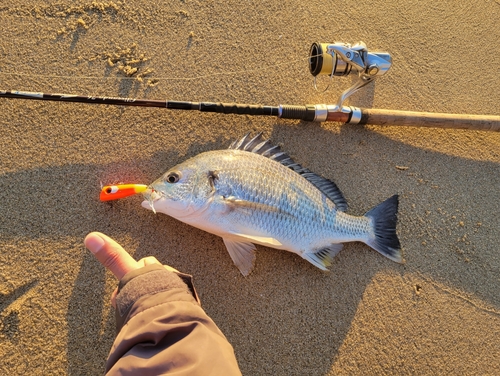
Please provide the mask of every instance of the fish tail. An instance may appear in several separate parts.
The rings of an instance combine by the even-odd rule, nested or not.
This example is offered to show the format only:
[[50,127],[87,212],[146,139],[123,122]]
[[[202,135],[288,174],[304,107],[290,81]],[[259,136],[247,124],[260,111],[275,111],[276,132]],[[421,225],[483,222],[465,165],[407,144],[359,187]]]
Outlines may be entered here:
[[371,218],[373,221],[373,225],[374,237],[365,243],[394,262],[402,263],[401,246],[396,231],[398,204],[398,195],[394,195],[366,213],[365,216]]

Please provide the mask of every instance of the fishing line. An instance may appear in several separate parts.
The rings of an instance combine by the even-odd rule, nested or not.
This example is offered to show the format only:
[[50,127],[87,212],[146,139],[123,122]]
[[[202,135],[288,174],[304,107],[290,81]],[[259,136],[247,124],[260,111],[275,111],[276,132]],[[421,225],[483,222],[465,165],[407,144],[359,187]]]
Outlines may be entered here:
[[[266,71],[277,67],[281,67],[287,65],[291,65],[300,62],[309,61],[309,56],[307,59],[303,58],[295,60],[279,63],[261,68],[257,68],[248,70],[233,71],[216,73],[205,75],[201,75],[190,77],[159,77],[150,75],[140,77],[143,79],[152,79],[162,81],[193,81],[220,76],[227,76],[246,75],[263,71]],[[65,75],[45,75],[14,72],[4,72],[0,71],[0,75],[21,76],[25,77],[42,78],[68,79],[104,80],[124,80],[137,81],[138,78],[133,76],[110,76],[106,77],[102,76],[77,76],[73,75],[69,76]]]
[[[310,72],[314,77],[318,75],[339,76],[358,75],[357,81],[342,93],[335,104],[279,105],[275,106],[214,102],[198,102],[112,97],[104,97],[19,91],[8,91],[0,90],[0,98],[39,100],[130,106],[155,107],[177,110],[190,110],[215,113],[260,116],[273,116],[283,119],[292,119],[310,122],[321,122],[330,121],[354,125],[415,126],[419,127],[454,128],[493,131],[500,132],[500,116],[488,115],[450,114],[361,108],[343,105],[346,99],[355,92],[374,81],[378,77],[385,75],[392,65],[392,58],[389,53],[369,51],[363,41],[353,45],[346,43],[336,42],[331,44],[325,43],[313,43],[307,60]],[[231,76],[260,72],[281,66],[304,61],[304,58],[280,63],[257,69],[215,73],[190,77],[150,77],[155,80],[174,81],[191,81],[224,75]],[[33,77],[76,79],[106,79],[137,80],[139,77],[100,77],[44,75],[31,75]],[[29,74],[0,72],[0,75],[18,75],[30,78]]]

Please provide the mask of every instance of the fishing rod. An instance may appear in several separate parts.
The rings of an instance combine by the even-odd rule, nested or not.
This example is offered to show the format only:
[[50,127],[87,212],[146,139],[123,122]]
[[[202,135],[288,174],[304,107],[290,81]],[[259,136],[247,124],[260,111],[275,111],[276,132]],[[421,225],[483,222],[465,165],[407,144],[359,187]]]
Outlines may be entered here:
[[388,52],[370,52],[362,41],[353,45],[346,43],[336,42],[331,44],[323,43],[312,43],[309,56],[309,69],[314,78],[314,87],[318,75],[339,76],[358,75],[358,80],[349,88],[342,93],[335,104],[279,105],[275,106],[214,102],[197,102],[90,96],[44,93],[21,91],[0,91],[0,97],[6,98],[40,100],[129,106],[156,107],[174,110],[196,110],[201,112],[261,116],[273,116],[284,119],[293,119],[312,122],[322,122],[329,121],[347,124],[371,125],[407,126],[468,129],[473,130],[500,131],[500,116],[492,115],[479,115],[436,113],[362,108],[343,105],[344,101],[352,94],[386,73],[392,67],[392,58]]

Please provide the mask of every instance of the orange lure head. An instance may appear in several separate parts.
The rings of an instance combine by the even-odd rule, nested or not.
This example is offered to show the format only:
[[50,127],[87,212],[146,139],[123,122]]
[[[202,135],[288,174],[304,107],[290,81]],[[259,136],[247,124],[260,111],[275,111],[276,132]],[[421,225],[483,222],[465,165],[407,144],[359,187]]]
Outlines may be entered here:
[[100,196],[100,201],[107,201],[119,199],[133,195],[139,193],[146,191],[148,186],[141,184],[118,184],[116,185],[112,185],[104,186],[101,191]]

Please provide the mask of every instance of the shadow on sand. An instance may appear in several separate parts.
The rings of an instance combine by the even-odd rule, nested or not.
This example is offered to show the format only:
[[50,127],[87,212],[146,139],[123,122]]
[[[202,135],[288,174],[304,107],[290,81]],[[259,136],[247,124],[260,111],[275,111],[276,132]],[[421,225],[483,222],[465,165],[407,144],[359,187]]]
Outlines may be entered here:
[[[323,273],[296,255],[286,252],[258,248],[256,269],[248,278],[243,278],[233,265],[219,238],[190,227],[164,215],[155,216],[139,207],[137,200],[125,200],[111,204],[98,202],[99,183],[140,177],[147,182],[157,178],[168,168],[187,158],[171,151],[132,163],[104,165],[68,165],[0,174],[0,197],[2,201],[16,202],[15,209],[0,218],[0,235],[3,239],[72,236],[82,238],[82,260],[68,307],[68,374],[78,374],[103,365],[80,364],[81,358],[95,359],[97,353],[104,363],[114,335],[114,318],[110,309],[106,310],[102,299],[94,300],[105,292],[105,270],[83,248],[83,237],[91,231],[126,234],[139,241],[136,258],[152,255],[194,275],[205,308],[233,344],[245,374],[268,373],[278,362],[288,374],[327,373],[346,336],[366,287],[376,273],[388,269],[400,274],[412,269],[479,297],[495,307],[500,307],[500,297],[481,287],[496,280],[498,292],[498,265],[492,264],[487,250],[480,250],[470,255],[471,263],[463,263],[463,255],[450,249],[465,228],[449,226],[452,215],[466,216],[465,223],[483,222],[478,237],[494,242],[498,212],[476,213],[473,206],[481,201],[482,208],[496,195],[498,200],[499,166],[493,163],[475,161],[415,148],[361,128],[345,127],[337,134],[315,125],[301,124],[292,127],[277,123],[274,128],[272,140],[291,140],[284,148],[300,163],[334,180],[340,187],[351,206],[348,212],[360,215],[394,193],[400,193],[400,235],[407,261],[407,265],[399,265],[385,259],[362,244],[347,244],[328,273]],[[189,158],[201,151],[226,148],[225,142],[217,140],[209,145],[194,145],[186,154]],[[307,353],[322,353],[323,364],[309,364]],[[476,285],[464,284],[462,276],[473,273]],[[423,238],[435,243],[431,253],[422,247]],[[464,245],[464,252],[474,246],[474,230],[470,228],[469,245]],[[412,203],[427,197],[428,206],[413,208]],[[82,327],[81,316],[90,317],[94,325]],[[386,178],[397,182],[397,186],[386,186]],[[472,195],[479,182],[482,195]],[[32,187],[19,195],[19,186]],[[40,209],[34,212],[30,209],[35,201]],[[396,165],[409,166],[408,170],[397,170]],[[459,181],[461,186],[443,182]],[[104,335],[101,329],[105,321]]]

